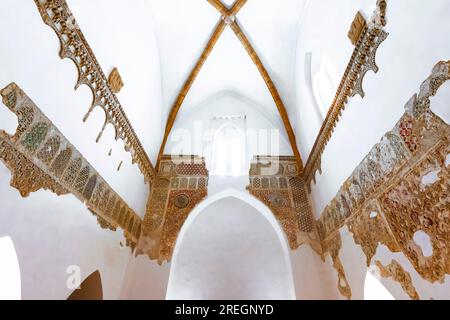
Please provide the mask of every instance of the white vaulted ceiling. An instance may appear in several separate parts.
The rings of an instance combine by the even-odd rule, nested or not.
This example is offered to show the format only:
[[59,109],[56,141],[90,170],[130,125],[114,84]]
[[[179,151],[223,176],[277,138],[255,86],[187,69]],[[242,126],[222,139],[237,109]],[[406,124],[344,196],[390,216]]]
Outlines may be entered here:
[[[205,0],[135,0],[131,1],[115,0],[66,0],[106,76],[115,66],[119,70],[125,85],[117,97],[150,158],[155,165],[168,114],[179,92],[204,48],[211,34],[221,17],[220,13]],[[74,91],[77,74],[75,66],[69,59],[61,60],[58,55],[59,43],[56,34],[43,22],[34,1],[3,0],[2,5],[6,9],[0,12],[0,28],[5,31],[0,34],[0,85],[1,89],[14,80],[35,101],[38,106],[79,150],[111,185],[136,211],[143,212],[142,200],[145,196],[142,177],[136,165],[132,165],[130,155],[124,151],[122,141],[114,142],[112,126],[108,126],[98,145],[95,140],[103,124],[104,116],[98,107],[94,110],[86,123],[81,122],[92,101],[92,94],[85,85]],[[295,51],[297,39],[297,25],[306,0],[248,0],[237,16],[238,21],[274,81],[291,117],[295,108]],[[179,113],[188,113],[212,97],[227,95],[238,97],[269,120],[285,135],[284,129],[273,100],[256,67],[233,32],[227,27],[193,85]],[[14,117],[3,107],[0,113],[1,128],[14,130]],[[121,160],[124,164],[118,173],[117,168]],[[235,1],[224,1],[229,7]],[[113,150],[112,155],[108,157],[109,148]]]
[[[166,118],[182,87],[189,75],[221,17],[219,12],[205,0],[184,1],[180,0],[163,1],[153,0],[152,4],[160,52],[162,81],[163,118]],[[298,22],[305,0],[291,0],[279,1],[259,0],[257,1],[248,1],[237,15],[237,19],[268,71],[278,89],[287,109],[294,109],[295,97],[295,51]],[[222,93],[238,95],[254,102],[254,106],[268,118],[276,123],[284,134],[284,129],[273,99],[256,67],[231,28],[227,27],[220,37],[189,92],[180,110],[179,119],[212,97]],[[235,1],[229,1],[224,3],[230,7]]]
[[[221,18],[221,14],[206,0],[161,0],[135,1],[131,4],[123,1],[96,0],[90,1],[68,0],[69,5],[100,63],[105,70],[117,65],[124,79],[125,87],[118,96],[154,164],[161,137],[169,113],[182,87],[206,45],[214,29]],[[261,0],[248,0],[237,16],[238,22],[254,47],[277,87],[288,112],[294,114],[295,104],[295,70],[298,23],[307,0],[285,0],[281,1]],[[238,95],[247,100],[279,128],[282,135],[286,135],[274,101],[256,67],[232,30],[227,26],[189,92],[180,110],[180,118],[212,97],[222,94]],[[229,7],[233,6],[234,0],[222,2]],[[128,96],[142,99],[137,103],[130,100]],[[150,125],[152,138],[148,137]],[[156,92],[160,88],[160,97]],[[159,87],[155,80],[160,80]],[[157,135],[155,126],[159,131]]]
[[[205,47],[222,15],[206,0],[66,0],[106,75],[115,67],[119,69],[125,84],[118,97],[129,119],[151,160],[155,164],[168,115],[181,89]],[[347,37],[348,29],[357,10],[362,9],[367,17],[371,14],[376,0],[313,0],[248,0],[237,15],[237,21],[253,46],[277,88],[285,106],[305,163],[321,124],[313,116],[313,104],[307,97],[311,95],[310,89],[304,84],[305,74],[316,72],[322,55],[326,53],[336,68],[337,76],[341,77],[350,58],[353,47]],[[74,92],[73,87],[76,80],[76,69],[71,61],[58,59],[59,44],[55,33],[44,24],[33,1],[2,0],[5,10],[0,13],[0,28],[8,31],[0,34],[1,69],[0,78],[2,87],[15,80],[109,182],[132,203],[145,196],[137,196],[130,184],[142,179],[137,166],[132,166],[129,155],[122,150],[121,142],[114,143],[112,127],[108,127],[99,145],[94,141],[103,123],[103,116],[99,110],[94,111],[86,124],[81,121],[89,106],[93,96],[85,86]],[[230,96],[241,101],[267,118],[282,134],[282,138],[286,141],[286,134],[273,99],[255,65],[231,29],[226,27],[192,86],[182,106],[174,127],[183,127],[190,114],[216,97]],[[399,1],[389,5],[388,28],[392,35],[409,41],[403,32],[392,32],[391,28],[408,22],[412,25],[420,14],[415,11],[400,19],[398,12],[407,6],[419,8],[422,2],[417,0],[409,2]],[[382,64],[386,57],[382,52],[396,45],[392,40],[381,47],[379,54],[380,75],[368,74],[365,85],[369,94],[371,81],[377,81],[388,69]],[[413,93],[414,85],[425,77],[420,73],[401,99],[406,100]],[[312,51],[312,65],[309,71],[305,65],[305,55]],[[122,159],[125,163],[119,174],[116,169]],[[222,2],[230,7],[235,1],[228,0]],[[107,157],[110,146],[114,148],[112,156]],[[419,66],[427,71],[431,63]],[[383,82],[389,88],[391,77]],[[434,45],[429,48],[435,51],[441,47]],[[429,19],[436,15],[430,10]],[[434,0],[437,5],[445,2]]]

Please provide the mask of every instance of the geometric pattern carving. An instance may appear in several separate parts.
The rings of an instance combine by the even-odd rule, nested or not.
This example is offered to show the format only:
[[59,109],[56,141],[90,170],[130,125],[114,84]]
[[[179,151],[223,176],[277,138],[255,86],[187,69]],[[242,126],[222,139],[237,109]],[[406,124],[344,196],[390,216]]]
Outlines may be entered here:
[[[445,166],[445,160],[450,151],[450,130],[447,130],[447,140],[440,143],[427,154],[424,159],[411,168],[410,172],[384,192],[380,198],[381,207],[391,227],[395,237],[405,254],[412,262],[421,276],[431,282],[438,281],[444,282],[446,274],[450,274],[450,190],[449,186],[450,168]],[[413,240],[414,234],[421,230],[430,236],[434,254],[430,257],[424,257],[421,249]],[[437,181],[428,186],[423,186],[421,181],[423,176],[436,169],[439,171]]]
[[147,254],[151,260],[157,260],[160,265],[165,261],[170,261],[177,238],[182,226],[190,213],[198,203],[202,201],[207,195],[207,186],[209,177],[204,158],[193,156],[183,156],[179,157],[163,156],[159,164],[158,170],[158,174],[154,181],[147,204],[147,208],[143,223],[142,233],[137,250],[137,254]]
[[301,177],[294,177],[289,179],[290,186],[293,198],[294,207],[297,213],[298,222],[300,231],[310,233],[314,231],[314,222],[311,211],[305,188],[305,183]]
[[38,158],[46,164],[48,165],[54,158],[60,146],[60,140],[59,136],[53,136],[46,142],[37,155]]
[[364,19],[360,13],[356,17],[349,35],[353,37],[352,41],[358,39],[353,53],[337,91],[334,100],[322,125],[305,167],[304,174],[304,178],[310,192],[311,182],[315,180],[315,176],[317,171],[321,172],[321,157],[328,142],[331,138],[337,123],[350,98],[359,95],[364,98],[365,94],[362,86],[363,80],[368,71],[372,70],[376,74],[379,69],[376,63],[376,54],[379,47],[383,41],[387,38],[388,33],[382,29],[386,24],[385,16],[386,12],[386,0],[377,0],[377,7],[371,20],[367,23],[363,23],[361,19]]
[[[75,64],[78,70],[78,79],[75,89],[83,84],[88,86],[91,90],[93,95],[93,101],[91,106],[83,121],[86,121],[89,115],[95,107],[101,107],[106,115],[105,122],[100,133],[97,138],[97,143],[100,138],[107,125],[110,124],[115,128],[116,140],[120,139],[123,140],[126,151],[131,153],[133,163],[137,163],[144,176],[146,182],[150,181],[155,174],[153,166],[148,156],[143,148],[120,103],[115,94],[123,84],[118,73],[112,77],[113,83],[119,85],[114,87],[116,91],[113,90],[77,23],[65,0],[35,0],[36,4],[44,22],[54,30],[58,37],[61,45],[60,52],[60,58],[70,58]],[[13,96],[7,98],[7,102],[13,101]]]
[[414,131],[414,127],[413,125],[414,121],[412,117],[408,114],[407,113],[401,122],[400,121],[399,129],[399,133],[411,153],[414,153],[419,148],[418,143],[418,139],[417,135]]
[[[63,180],[66,184],[71,185],[73,184],[81,168],[82,162],[80,157],[71,161],[69,166],[65,172],[63,178]],[[52,166],[52,169],[57,176],[61,176],[64,171],[65,166],[63,164],[69,162],[64,158],[67,158],[70,162],[72,152],[73,151],[69,148],[64,150],[59,154],[61,155],[60,162],[57,162],[58,158],[55,161]]]
[[[87,161],[30,99],[16,84],[12,83],[0,91],[4,102],[11,111],[18,115],[18,131],[12,136],[0,129],[0,157],[12,174],[11,186],[19,190],[20,194],[24,197],[40,189],[50,190],[58,195],[72,193],[81,201],[86,204],[87,208],[95,215],[101,227],[114,230],[118,227],[122,227],[128,246],[134,249],[139,238],[141,219],[112,189]],[[117,200],[117,204],[123,208],[124,215],[120,221],[111,217],[111,211],[108,205],[108,199],[110,195]],[[48,136],[48,140],[44,140]]]
[[247,188],[250,193],[268,206],[271,210],[279,222],[286,235],[292,250],[296,249],[303,244],[309,244],[317,250],[320,250],[320,246],[314,220],[312,214],[303,178],[299,175],[300,171],[295,157],[270,157],[256,156],[253,161],[250,167],[249,180],[250,184]]
[[[367,258],[367,265],[371,264],[374,255],[379,244],[384,244],[393,252],[403,252],[420,275],[430,282],[444,282],[446,274],[450,274],[450,193],[449,185],[450,169],[447,164],[450,152],[450,127],[430,110],[430,98],[435,95],[444,82],[450,80],[450,61],[438,63],[433,69],[431,76],[421,85],[420,90],[405,106],[406,111],[393,129],[375,146],[343,185],[335,197],[324,210],[317,224],[323,247],[343,226],[347,225],[356,243],[360,245]],[[421,248],[414,240],[414,234],[419,231],[424,232],[429,236],[433,251],[430,257],[424,255]],[[435,181],[426,184],[424,177],[431,173],[435,173]],[[409,288],[408,293],[412,298],[416,297]],[[415,136],[414,140],[405,138]]]
[[88,166],[85,166],[80,172],[77,177],[74,185],[74,189],[80,193],[82,193],[87,183],[87,181],[89,177],[90,171],[89,173],[90,169]]
[[45,139],[48,132],[48,128],[47,124],[41,122],[34,125],[29,132],[26,133],[22,143],[25,148],[32,153],[37,150],[37,149]]
[[[61,177],[69,163],[72,157],[72,149],[69,147],[64,148],[57,156],[51,165],[50,169],[56,177]],[[67,184],[68,183],[72,184],[81,166],[81,159],[76,159],[70,166],[65,175],[64,180]]]

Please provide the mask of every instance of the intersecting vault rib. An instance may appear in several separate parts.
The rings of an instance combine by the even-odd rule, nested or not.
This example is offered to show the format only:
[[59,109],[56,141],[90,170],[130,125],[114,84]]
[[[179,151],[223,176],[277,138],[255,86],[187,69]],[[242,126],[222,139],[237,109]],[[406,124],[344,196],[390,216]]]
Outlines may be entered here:
[[[165,132],[158,156],[157,169],[161,158],[164,153],[164,149],[168,138],[180,108],[193,83],[221,35],[228,22],[225,22],[225,18],[235,16],[245,4],[247,0],[237,0],[230,10],[219,0],[208,0],[208,2],[218,10],[223,15],[212,35],[207,45],[180,92],[176,101],[171,110],[166,126]],[[303,171],[303,163],[297,145],[295,135],[290,122],[284,105],[276,87],[271,78],[248,39],[242,31],[234,18],[230,20],[230,26],[241,42],[244,48],[248,53],[264,80],[273,98],[283,122],[295,157],[300,171]]]

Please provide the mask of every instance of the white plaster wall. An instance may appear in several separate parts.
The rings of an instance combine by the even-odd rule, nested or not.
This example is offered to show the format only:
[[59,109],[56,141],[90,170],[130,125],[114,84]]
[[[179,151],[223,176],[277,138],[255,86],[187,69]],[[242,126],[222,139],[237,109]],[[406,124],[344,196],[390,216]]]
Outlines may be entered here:
[[296,294],[297,300],[331,300],[342,299],[336,286],[337,280],[337,274],[335,279],[334,271],[330,258],[327,258],[324,263],[318,254],[308,245],[303,245],[295,251],[291,251],[291,256]]
[[122,282],[131,251],[128,247],[119,245],[126,242],[121,232],[113,232],[101,229],[95,218],[78,199],[71,195],[57,196],[47,191],[39,191],[24,199],[20,195],[18,191],[9,186],[10,176],[9,172],[4,165],[0,162],[0,237],[10,236],[14,244],[19,262],[21,277],[22,299],[65,299],[74,291],[66,285],[69,275],[66,268],[73,265],[80,266],[82,281],[94,271],[99,270],[102,281],[104,299],[117,299],[120,293]]
[[[197,207],[188,219],[180,233],[174,253],[167,294],[167,299],[295,299],[295,294],[288,249],[286,240],[279,226],[267,207],[264,214],[256,209],[252,202],[256,201],[246,195],[236,191],[231,191],[235,196],[228,197],[225,190],[222,194],[217,194]],[[240,199],[250,199],[248,203]]]
[[157,262],[151,260],[145,255],[139,255],[141,256],[131,258],[127,267],[120,298],[122,299],[135,300],[165,300],[166,295],[171,263],[165,263],[162,265],[158,265]]

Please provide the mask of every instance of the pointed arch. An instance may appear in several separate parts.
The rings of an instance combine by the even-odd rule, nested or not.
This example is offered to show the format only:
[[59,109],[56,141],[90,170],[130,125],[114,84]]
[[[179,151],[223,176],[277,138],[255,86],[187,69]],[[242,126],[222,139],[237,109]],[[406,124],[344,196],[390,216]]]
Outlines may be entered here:
[[[288,299],[295,299],[295,292],[289,245],[285,234],[270,209],[257,199],[246,193],[232,189],[223,191],[208,198],[196,206],[184,223],[178,236],[174,250],[171,266],[167,295],[166,299],[178,298],[182,296],[186,298],[194,292],[197,297],[206,298],[216,297],[224,292],[217,288],[224,284],[230,289],[230,285],[227,281],[234,282],[237,287],[246,288],[246,286],[253,286],[260,281],[264,283],[256,290],[242,290],[229,295],[234,297],[243,298],[255,294],[260,298],[266,297]],[[270,234],[269,229],[276,233],[269,236],[279,240],[271,243],[276,249],[278,259],[263,260],[273,265],[267,274],[272,274],[266,279],[250,279],[247,283],[247,278],[243,276],[244,281],[237,281],[242,277],[240,273],[250,269],[256,272],[266,271],[266,263],[261,263],[256,266],[249,266],[249,257],[253,256],[260,258],[268,248],[264,246],[251,244],[257,237],[254,229],[246,238],[254,239],[232,250],[215,250],[213,245],[209,248],[214,239],[205,243],[205,248],[196,248],[196,252],[203,249],[207,252],[215,252],[211,259],[213,264],[203,264],[198,260],[206,256],[201,254],[197,260],[194,256],[196,273],[201,268],[214,268],[200,274],[213,274],[213,280],[203,282],[209,285],[208,282],[222,281],[222,284],[213,283],[212,291],[204,290],[200,293],[196,288],[186,287],[180,291],[179,285],[183,282],[183,278],[188,269],[185,259],[187,254],[183,254],[186,239],[190,246],[191,240],[189,229],[195,226],[199,216],[207,217],[210,209],[217,215],[216,207],[211,207],[218,205],[222,208],[223,200],[232,200],[231,206],[237,210],[233,214],[245,213],[254,214],[255,212],[261,214],[266,229],[264,234]],[[217,257],[227,255],[219,259],[223,261],[233,261],[242,264],[243,268],[231,268],[215,262]],[[243,234],[237,228],[235,236],[239,238]],[[224,272],[223,277],[218,277],[216,272]],[[228,229],[234,231],[239,222]],[[228,212],[213,218],[228,216]],[[245,255],[238,251],[245,247]],[[273,292],[269,292],[273,283],[275,283]],[[192,280],[205,281],[196,277]],[[265,288],[267,292],[259,292]],[[272,272],[277,269],[280,273]],[[283,289],[279,291],[280,285]]]
[[101,276],[99,270],[97,270],[90,275],[81,283],[80,288],[75,290],[66,300],[103,300],[103,292]]

